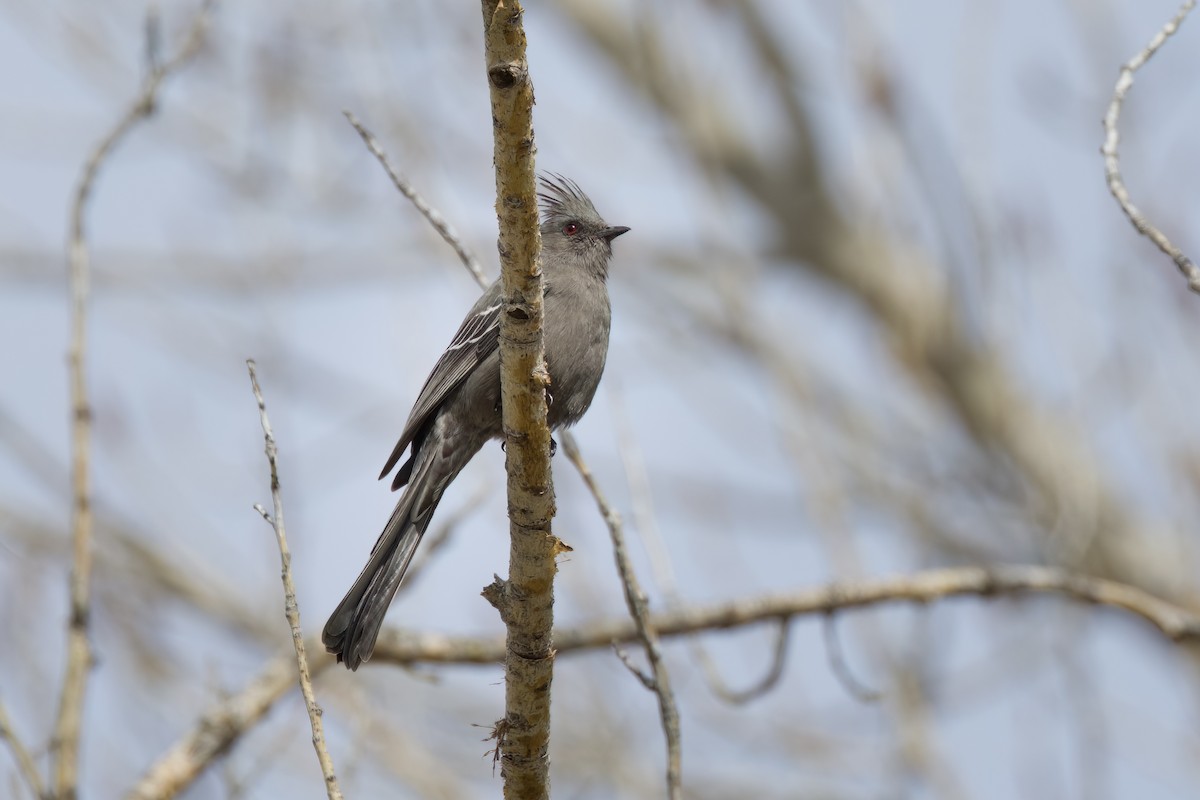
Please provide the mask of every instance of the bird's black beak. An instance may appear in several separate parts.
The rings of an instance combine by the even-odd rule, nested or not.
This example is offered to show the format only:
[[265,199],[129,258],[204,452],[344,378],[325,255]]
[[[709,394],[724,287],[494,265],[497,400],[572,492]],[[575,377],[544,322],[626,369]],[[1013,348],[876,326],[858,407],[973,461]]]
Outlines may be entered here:
[[609,242],[630,230],[630,228],[625,226],[611,226],[604,229],[600,232],[599,236]]

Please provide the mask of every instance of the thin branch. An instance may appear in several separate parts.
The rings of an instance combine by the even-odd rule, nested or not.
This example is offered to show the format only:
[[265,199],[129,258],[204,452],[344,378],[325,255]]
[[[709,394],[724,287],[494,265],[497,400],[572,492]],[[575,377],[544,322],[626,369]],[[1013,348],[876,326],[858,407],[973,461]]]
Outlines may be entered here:
[[622,525],[619,515],[606,500],[588,466],[583,460],[573,436],[564,430],[562,437],[564,450],[569,460],[574,464],[593,496],[610,533],[616,562],[630,614],[633,618],[639,639],[645,650],[653,675],[650,681],[624,659],[626,664],[657,697],[661,722],[667,743],[667,770],[666,775],[668,796],[673,800],[682,799],[680,729],[678,711],[671,687],[669,674],[663,661],[658,633],[649,613],[646,597],[641,588],[626,549]]
[[413,187],[411,183],[392,166],[385,151],[381,147],[373,134],[359,121],[353,113],[347,110],[343,112],[349,122],[358,133],[369,150],[383,167],[398,191],[408,199],[452,248],[480,286],[485,289],[490,283],[485,274],[480,263],[473,253],[466,247],[455,230],[437,210],[428,204],[421,194]]
[[317,702],[313,688],[290,565],[291,557],[286,537],[280,484],[277,465],[277,448],[256,373],[256,365],[254,359],[247,359],[247,365],[253,393],[258,406],[265,442],[265,450],[269,466],[271,491],[274,512],[272,517],[259,505],[254,506],[273,527],[281,557],[281,573],[285,596],[285,614],[290,626],[298,670],[300,687],[304,698],[312,733],[312,741],[322,772],[329,800],[341,800],[342,796],[331,757],[326,746],[321,718],[322,711]]
[[639,668],[633,662],[631,657],[626,650],[619,645],[619,643],[613,642],[612,647],[615,654],[622,663],[634,677],[638,679],[647,690],[653,692],[657,692],[657,685],[653,676],[646,673]]
[[[1124,610],[1145,620],[1171,641],[1189,645],[1200,644],[1200,614],[1168,602],[1133,586],[1048,567],[1012,565],[989,568],[967,567],[930,570],[891,577],[827,585],[811,589],[741,599],[713,605],[684,607],[651,615],[650,623],[660,636],[669,637],[743,627],[796,616],[814,615],[900,602],[925,604],[953,597],[990,598],[1028,594],[1056,594],[1077,601]],[[384,630],[373,659],[394,664],[426,663],[493,664],[503,658],[503,646],[498,639],[409,634]],[[630,619],[613,619],[554,631],[555,650],[563,654],[641,640],[636,624]]]
[[0,741],[6,741],[12,753],[20,774],[37,800],[41,800],[46,797],[42,782],[33,759],[30,753],[16,733],[3,702],[0,702]]
[[1177,31],[1180,25],[1196,4],[1196,0],[1186,0],[1172,19],[1166,23],[1143,49],[1121,67],[1113,96],[1104,119],[1105,140],[1101,150],[1104,159],[1106,180],[1110,191],[1130,221],[1140,234],[1150,239],[1162,252],[1170,257],[1185,278],[1191,291],[1200,293],[1200,268],[1151,223],[1133,203],[1121,175],[1118,152],[1119,132],[1118,124],[1123,103],[1134,82],[1134,75]]
[[115,148],[138,123],[153,114],[161,84],[168,75],[191,59],[201,48],[212,3],[204,1],[193,20],[178,53],[167,62],[151,65],[140,89],[115,126],[105,135],[85,162],[71,208],[68,256],[71,306],[69,365],[72,418],[72,558],[67,655],[52,749],[55,793],[60,800],[73,800],[77,792],[80,735],[87,678],[93,660],[89,635],[93,521],[90,479],[91,409],[86,382],[87,307],[89,294],[89,258],[84,217],[98,173]]

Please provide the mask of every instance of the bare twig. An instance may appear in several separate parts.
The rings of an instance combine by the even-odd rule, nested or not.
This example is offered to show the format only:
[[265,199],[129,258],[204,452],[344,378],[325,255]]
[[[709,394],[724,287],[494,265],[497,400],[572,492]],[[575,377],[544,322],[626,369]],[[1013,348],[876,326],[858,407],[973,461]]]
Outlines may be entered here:
[[290,551],[287,543],[277,462],[277,448],[256,373],[256,364],[252,358],[246,362],[254,396],[258,406],[265,442],[265,451],[269,465],[273,515],[268,514],[262,506],[256,504],[255,508],[273,527],[281,557],[281,573],[285,594],[285,612],[291,631],[298,670],[300,687],[304,698],[312,732],[312,741],[322,772],[329,800],[338,800],[342,798],[333,763],[325,742],[321,717],[322,711],[317,702],[313,688],[290,565]]
[[641,670],[637,665],[633,663],[632,659],[626,650],[620,646],[618,642],[613,642],[612,647],[615,654],[632,675],[638,679],[646,689],[652,692],[657,692],[657,685],[653,676]]
[[428,204],[422,196],[403,175],[393,168],[386,153],[379,144],[374,135],[349,111],[343,111],[348,121],[356,130],[369,150],[384,168],[397,190],[408,199],[452,248],[483,289],[490,285],[480,263],[473,253],[466,247],[455,230],[437,210]]
[[89,293],[89,257],[84,216],[99,171],[115,148],[139,122],[149,117],[155,110],[158,93],[164,79],[200,51],[212,2],[204,2],[195,16],[177,54],[165,63],[152,64],[135,98],[112,129],[100,141],[85,162],[73,200],[70,217],[69,262],[71,309],[69,364],[72,417],[72,562],[67,657],[52,748],[55,795],[62,800],[72,800],[77,794],[79,752],[84,698],[92,657],[89,630],[93,514],[91,504],[90,469],[91,408],[86,385],[86,352],[87,304]]
[[614,555],[624,591],[626,602],[636,627],[638,638],[645,649],[653,675],[651,680],[640,673],[624,658],[626,664],[658,698],[660,717],[667,744],[667,768],[666,775],[668,796],[674,800],[682,798],[680,730],[678,712],[671,687],[669,674],[663,661],[658,633],[650,616],[645,595],[640,586],[627,552],[620,517],[605,498],[588,466],[583,460],[573,436],[568,432],[562,432],[564,452],[577,469],[593,496],[610,533],[613,545]]
[[1134,81],[1134,75],[1178,29],[1180,25],[1196,4],[1196,0],[1186,0],[1172,19],[1167,22],[1143,49],[1121,67],[1113,95],[1104,119],[1105,140],[1101,150],[1104,159],[1106,180],[1110,191],[1130,221],[1140,234],[1147,237],[1165,254],[1169,256],[1186,279],[1190,290],[1200,293],[1200,268],[1151,223],[1134,204],[1124,183],[1120,170],[1118,150],[1119,138],[1118,124],[1124,100]]
[[6,741],[12,753],[20,774],[35,798],[41,800],[46,796],[38,771],[29,751],[18,736],[8,715],[6,707],[0,701],[0,741]]

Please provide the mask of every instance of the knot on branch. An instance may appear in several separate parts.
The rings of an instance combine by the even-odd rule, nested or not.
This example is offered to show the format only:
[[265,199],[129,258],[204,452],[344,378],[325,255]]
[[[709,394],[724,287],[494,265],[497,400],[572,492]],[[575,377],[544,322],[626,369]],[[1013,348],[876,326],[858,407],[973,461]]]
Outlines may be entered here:
[[978,593],[981,598],[991,598],[996,596],[1000,593],[1000,588],[997,576],[991,569],[982,569],[981,572]]
[[90,625],[90,607],[87,605],[81,605],[72,603],[68,623],[71,628],[87,630]]
[[510,89],[516,85],[528,82],[528,68],[523,62],[510,62],[495,64],[488,68],[488,74],[489,80],[493,87],[500,90]]
[[[521,209],[526,208],[526,203],[520,194],[506,193],[503,198],[502,203],[506,208],[515,209]],[[528,138],[522,139],[522,144],[532,144],[532,140]]]

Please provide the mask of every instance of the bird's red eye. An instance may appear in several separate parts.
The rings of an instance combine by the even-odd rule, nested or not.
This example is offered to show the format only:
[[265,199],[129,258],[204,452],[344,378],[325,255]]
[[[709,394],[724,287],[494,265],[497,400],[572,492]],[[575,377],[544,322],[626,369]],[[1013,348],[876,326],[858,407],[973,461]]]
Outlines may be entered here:
[[576,234],[579,229],[579,225],[574,222],[569,222],[563,225],[562,231],[565,235],[572,236]]

